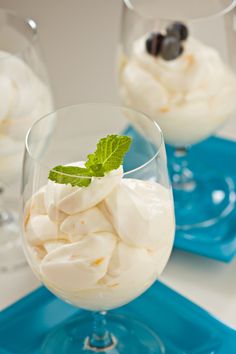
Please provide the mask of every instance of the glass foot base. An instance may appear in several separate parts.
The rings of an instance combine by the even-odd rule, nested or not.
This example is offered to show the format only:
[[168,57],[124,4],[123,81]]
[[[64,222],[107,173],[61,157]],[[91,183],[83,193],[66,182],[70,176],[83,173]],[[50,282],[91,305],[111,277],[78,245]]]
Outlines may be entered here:
[[113,340],[113,344],[104,349],[91,348],[89,344],[89,335],[91,334],[93,326],[93,318],[91,314],[86,314],[88,315],[81,316],[59,327],[53,332],[48,335],[41,349],[40,354],[50,354],[54,353],[67,354],[88,354],[97,352],[101,353],[116,354],[164,354],[165,350],[163,345],[158,336],[144,324],[136,320],[121,315],[107,314],[108,330],[111,332]]
[[189,230],[193,228],[198,228],[209,227],[216,224],[231,213],[235,206],[236,195],[234,182],[231,178],[209,177],[205,179],[201,179],[195,176],[195,187],[192,189],[173,188],[175,207],[177,229],[182,230]]
[[26,265],[26,260],[22,249],[20,237],[20,231],[19,226],[14,216],[8,214],[4,214],[4,220],[3,217],[0,221],[0,272],[4,272],[13,270]]

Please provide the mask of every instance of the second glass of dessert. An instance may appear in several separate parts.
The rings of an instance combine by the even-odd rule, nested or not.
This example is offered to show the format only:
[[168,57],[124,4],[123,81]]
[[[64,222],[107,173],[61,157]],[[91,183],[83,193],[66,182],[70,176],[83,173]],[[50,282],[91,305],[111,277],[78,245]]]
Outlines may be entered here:
[[31,19],[23,18],[12,12],[1,9],[0,12],[0,270],[5,271],[21,265],[26,262],[20,244],[20,232],[18,224],[18,204],[20,192],[19,191],[24,148],[24,142],[26,134],[33,122],[52,110],[52,97],[47,75],[38,42],[36,23]]
[[[164,142],[162,134],[157,124],[143,114],[126,108],[100,104],[82,104],[63,108],[43,118],[34,124],[27,137],[23,174],[23,240],[26,257],[33,271],[48,289],[62,299],[74,305],[94,312],[94,326],[90,315],[76,319],[71,322],[64,324],[48,336],[42,347],[42,353],[66,353],[71,354],[99,352],[115,354],[131,353],[142,354],[152,354],[165,353],[164,348],[158,335],[139,321],[117,315],[106,315],[106,311],[123,305],[133,300],[147,290],[159,276],[165,267],[172,249],[175,227],[172,192],[168,177]],[[132,125],[132,129],[137,131],[138,140],[123,133],[128,124]],[[140,138],[142,145],[140,150]]]
[[195,166],[189,166],[187,151],[191,146],[200,142],[216,132],[223,124],[235,115],[236,109],[236,48],[235,44],[236,38],[234,14],[235,1],[213,2],[208,1],[203,4],[181,0],[174,1],[169,0],[143,1],[127,0],[123,6],[121,34],[119,53],[119,80],[120,94],[123,104],[146,113],[158,122],[163,132],[166,142],[173,148],[172,157],[170,161],[170,171],[174,193],[177,227],[184,230],[206,227],[216,224],[220,220],[231,213],[235,205],[235,187],[232,179],[219,176],[209,173],[209,166],[201,166],[201,156],[199,156],[199,164]]

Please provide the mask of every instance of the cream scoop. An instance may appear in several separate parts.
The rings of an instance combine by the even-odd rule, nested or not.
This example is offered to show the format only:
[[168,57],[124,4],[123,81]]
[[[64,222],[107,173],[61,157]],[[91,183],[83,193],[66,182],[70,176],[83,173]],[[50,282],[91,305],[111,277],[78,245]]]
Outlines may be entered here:
[[41,275],[46,284],[50,284],[63,292],[71,291],[73,292],[92,288],[106,273],[109,262],[116,243],[116,237],[111,233],[101,233],[97,234],[91,234],[80,240],[69,245],[64,245],[55,249],[44,258],[40,266]]
[[[140,289],[140,293],[143,292],[143,288],[147,287],[152,283],[154,278],[156,277],[157,271],[154,258],[150,254],[148,250],[144,248],[135,248],[128,245],[123,242],[119,242],[116,247],[111,259],[106,275],[103,279],[103,284],[113,289],[118,292],[119,291],[128,292],[131,299],[132,298],[132,294],[136,293],[138,288]],[[132,278],[132,286],[129,290],[131,280]]]
[[71,241],[74,241],[82,236],[87,235],[92,233],[105,232],[115,232],[111,224],[102,212],[98,207],[94,207],[82,212],[66,217],[64,221],[61,223],[60,230],[64,233],[68,235]]
[[110,216],[111,221],[115,228],[120,238],[126,243],[135,247],[144,247],[148,249],[154,249],[162,246],[162,244],[167,242],[172,243],[174,224],[173,212],[171,206],[171,198],[170,191],[159,184],[156,183],[132,179],[123,179],[122,181],[105,200],[106,207]]
[[48,216],[49,215],[32,215],[34,216],[30,217],[29,221],[26,227],[25,231],[27,235],[28,241],[33,244],[40,244],[48,240],[55,240],[59,238],[59,233],[58,226],[56,223],[52,222]]

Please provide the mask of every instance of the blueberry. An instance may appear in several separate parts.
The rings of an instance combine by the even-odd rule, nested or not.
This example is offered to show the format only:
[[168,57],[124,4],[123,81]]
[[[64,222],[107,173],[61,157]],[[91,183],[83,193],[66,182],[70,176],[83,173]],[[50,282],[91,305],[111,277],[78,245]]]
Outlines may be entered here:
[[174,22],[168,26],[166,31],[168,36],[174,36],[176,37],[180,40],[186,40],[188,36],[189,32],[187,26],[180,22]]
[[150,54],[154,56],[156,56],[160,53],[162,44],[164,37],[161,33],[151,33],[147,39],[145,45],[146,43],[146,51]]
[[182,47],[180,42],[179,39],[174,36],[166,36],[163,41],[162,43],[161,50],[161,55],[163,59],[169,61],[169,60],[173,60],[180,56],[181,55],[183,51],[183,47]]

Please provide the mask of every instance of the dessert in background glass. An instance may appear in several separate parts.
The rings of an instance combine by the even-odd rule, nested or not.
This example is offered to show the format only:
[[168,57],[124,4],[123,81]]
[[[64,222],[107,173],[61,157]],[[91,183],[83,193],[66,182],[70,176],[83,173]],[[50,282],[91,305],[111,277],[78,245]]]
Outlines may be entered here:
[[[49,334],[42,347],[42,353],[81,353],[88,352],[152,354],[164,353],[163,345],[157,334],[138,321],[118,315],[110,314],[106,315],[106,311],[119,307],[133,300],[147,290],[162,272],[169,258],[172,248],[175,228],[172,192],[168,176],[165,149],[162,133],[156,123],[143,114],[127,108],[102,104],[81,104],[64,108],[46,116],[35,123],[27,135],[23,172],[22,196],[23,200],[22,232],[24,249],[28,261],[35,274],[49,290],[62,299],[71,304],[94,312],[94,322],[91,315],[85,315],[61,326],[54,332]],[[122,135],[128,124],[142,137],[142,151],[135,140]],[[132,169],[127,169],[128,162],[130,157],[132,161]]]
[[7,10],[0,9],[0,14],[0,270],[9,270],[26,262],[20,244],[20,231],[18,225],[18,212],[19,190],[24,148],[24,142],[27,131],[30,128],[34,121],[52,110],[52,99],[47,76],[41,55],[37,37],[37,27],[35,22],[31,19],[22,18]]
[[199,156],[199,165],[190,166],[188,162],[188,151],[191,146],[200,142],[216,132],[226,121],[235,116],[236,108],[236,38],[234,13],[235,1],[207,1],[203,4],[196,1],[179,0],[175,1],[167,0],[124,0],[119,55],[119,80],[120,94],[123,104],[146,113],[159,124],[163,132],[165,140],[173,149],[172,157],[169,162],[176,209],[176,217],[177,229],[183,230],[200,229],[214,225],[223,218],[231,213],[235,205],[235,187],[232,179],[214,175],[210,173],[211,166],[201,166],[201,156]]

